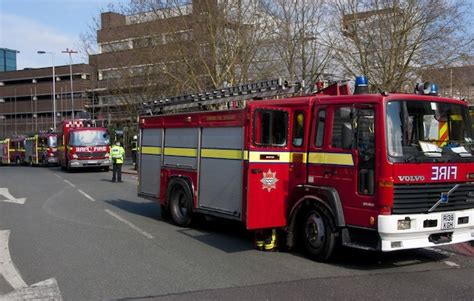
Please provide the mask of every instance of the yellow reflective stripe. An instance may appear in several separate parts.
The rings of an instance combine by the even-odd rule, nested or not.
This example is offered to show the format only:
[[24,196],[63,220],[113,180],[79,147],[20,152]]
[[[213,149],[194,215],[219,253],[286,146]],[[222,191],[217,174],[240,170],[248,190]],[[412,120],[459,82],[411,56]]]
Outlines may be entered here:
[[197,149],[191,148],[177,148],[167,147],[165,148],[165,152],[164,154],[168,156],[173,156],[192,157],[197,157]]
[[155,147],[143,146],[141,149],[141,153],[143,154],[154,155],[161,155],[161,147]]
[[352,154],[338,153],[337,153],[314,152],[309,154],[309,163],[316,164],[325,164],[340,165],[344,165],[353,166],[354,164],[352,156]]
[[212,149],[202,149],[201,152],[201,157],[203,158],[207,158],[228,159],[241,160],[243,159],[245,155],[245,151],[240,150],[236,150]]

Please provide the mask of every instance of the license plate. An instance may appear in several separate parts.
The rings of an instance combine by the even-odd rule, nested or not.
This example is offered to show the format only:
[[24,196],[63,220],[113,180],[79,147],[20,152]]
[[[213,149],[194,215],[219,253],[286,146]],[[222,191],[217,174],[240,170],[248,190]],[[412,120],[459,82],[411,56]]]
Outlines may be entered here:
[[441,216],[441,229],[443,230],[450,229],[454,228],[454,220],[455,218],[454,213],[443,213]]
[[89,160],[88,163],[91,164],[97,164],[97,161],[95,160]]

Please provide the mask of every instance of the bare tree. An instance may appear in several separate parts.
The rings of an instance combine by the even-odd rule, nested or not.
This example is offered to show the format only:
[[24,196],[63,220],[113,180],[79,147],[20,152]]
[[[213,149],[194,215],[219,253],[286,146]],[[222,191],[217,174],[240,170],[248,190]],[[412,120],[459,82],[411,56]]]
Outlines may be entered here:
[[345,73],[352,76],[363,74],[368,76],[376,89],[392,91],[402,89],[405,82],[415,80],[418,69],[448,65],[455,60],[473,44],[472,36],[467,33],[463,22],[467,6],[464,1],[424,0],[339,0],[335,6],[336,12],[342,17],[334,23],[334,28],[340,28],[339,40],[335,48],[337,61]]
[[327,10],[328,3],[324,0],[296,0],[292,1],[280,0],[269,0],[264,2],[267,12],[273,22],[272,30],[273,41],[279,61],[283,63],[285,67],[284,74],[291,80],[299,79],[313,82],[323,74],[332,57],[332,40],[331,31],[328,27]]

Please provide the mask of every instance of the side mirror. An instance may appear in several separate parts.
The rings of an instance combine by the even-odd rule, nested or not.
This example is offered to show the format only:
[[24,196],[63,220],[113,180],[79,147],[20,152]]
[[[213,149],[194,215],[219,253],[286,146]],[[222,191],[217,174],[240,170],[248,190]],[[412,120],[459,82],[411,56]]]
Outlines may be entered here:
[[351,149],[352,147],[352,127],[350,123],[346,122],[344,122],[342,128],[342,148],[345,149]]

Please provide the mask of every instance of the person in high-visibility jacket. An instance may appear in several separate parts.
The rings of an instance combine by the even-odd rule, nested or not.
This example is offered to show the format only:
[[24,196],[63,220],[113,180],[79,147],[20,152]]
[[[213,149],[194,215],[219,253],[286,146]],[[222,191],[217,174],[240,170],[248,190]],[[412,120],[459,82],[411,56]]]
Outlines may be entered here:
[[125,152],[124,148],[121,145],[119,141],[117,141],[110,151],[110,156],[112,160],[113,164],[113,173],[112,182],[119,181],[117,182],[122,182],[121,177],[121,172],[123,161],[124,163]]

